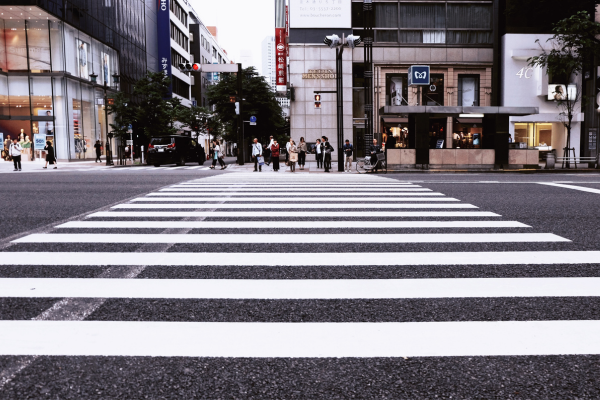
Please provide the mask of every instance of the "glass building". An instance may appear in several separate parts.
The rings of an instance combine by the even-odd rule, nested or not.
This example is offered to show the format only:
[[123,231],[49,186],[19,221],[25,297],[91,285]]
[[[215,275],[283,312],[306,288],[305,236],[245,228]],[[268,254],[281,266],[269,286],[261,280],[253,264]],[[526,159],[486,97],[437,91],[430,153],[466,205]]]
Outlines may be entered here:
[[99,139],[104,154],[112,116],[106,114],[106,105],[119,89],[130,94],[133,82],[145,74],[147,59],[145,47],[144,2],[140,0],[82,0],[76,1],[59,0],[15,1],[18,5],[0,5],[0,134],[6,147],[8,138],[18,138],[23,146],[23,160],[33,160],[45,156],[40,150],[48,139],[54,143],[58,160],[95,159],[94,145]]

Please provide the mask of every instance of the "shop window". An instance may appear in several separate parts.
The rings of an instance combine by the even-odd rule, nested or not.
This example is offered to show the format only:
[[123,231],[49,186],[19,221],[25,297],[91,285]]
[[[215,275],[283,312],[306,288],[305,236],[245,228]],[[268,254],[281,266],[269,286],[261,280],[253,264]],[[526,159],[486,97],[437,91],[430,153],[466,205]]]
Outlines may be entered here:
[[409,138],[408,123],[399,123],[394,125],[388,124],[384,124],[384,132],[382,136],[382,140],[385,145],[385,149],[388,150],[394,148],[400,149],[409,147]]
[[386,74],[386,105],[391,106],[408,106],[408,74]]
[[453,127],[453,144],[452,148],[459,149],[476,149],[482,147],[483,130],[482,125],[482,119],[463,118],[459,118],[455,120]]
[[353,71],[352,69],[353,79],[353,87],[364,87],[364,63],[353,63],[352,65]]
[[10,111],[8,89],[8,77],[4,76],[5,75],[0,75],[0,115],[5,116],[10,116]]
[[421,105],[432,106],[444,106],[444,74],[431,74],[430,86],[422,86],[422,98]]
[[398,7],[397,3],[374,3],[374,14],[375,18],[374,25],[375,28],[398,28]]
[[25,76],[10,76],[8,79],[8,88],[10,108],[10,116],[25,116],[29,117],[31,115],[30,111],[29,94],[30,92],[28,78]]
[[458,80],[458,106],[468,107],[479,106],[479,75],[459,75]]
[[543,150],[553,150],[553,142],[552,138],[553,134],[553,123],[515,123],[514,137],[515,147],[524,148],[533,148]]
[[4,24],[4,20],[0,18],[0,72],[6,72],[7,70],[7,64],[6,44],[5,39]]
[[63,23],[59,22],[49,21],[49,35],[51,50],[51,63],[53,72],[64,72],[65,70],[64,40],[63,27]]
[[7,71],[15,71],[28,72],[26,36],[25,25],[23,20],[15,21],[17,20],[4,20],[4,34],[6,49],[6,54],[11,56],[7,58]]

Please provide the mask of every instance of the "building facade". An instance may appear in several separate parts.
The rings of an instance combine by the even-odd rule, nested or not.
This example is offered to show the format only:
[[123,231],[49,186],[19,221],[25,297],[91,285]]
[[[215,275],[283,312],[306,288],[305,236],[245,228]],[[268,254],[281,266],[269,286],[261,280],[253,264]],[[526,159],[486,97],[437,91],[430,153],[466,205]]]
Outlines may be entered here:
[[112,117],[106,114],[105,105],[119,89],[131,94],[133,82],[144,75],[147,65],[144,0],[116,0],[109,3],[79,0],[18,1],[18,6],[4,1],[0,8],[0,133],[2,140],[18,138],[24,148],[23,161],[43,158],[42,150],[47,140],[53,142],[59,160],[95,159],[94,143],[99,140],[106,143]]

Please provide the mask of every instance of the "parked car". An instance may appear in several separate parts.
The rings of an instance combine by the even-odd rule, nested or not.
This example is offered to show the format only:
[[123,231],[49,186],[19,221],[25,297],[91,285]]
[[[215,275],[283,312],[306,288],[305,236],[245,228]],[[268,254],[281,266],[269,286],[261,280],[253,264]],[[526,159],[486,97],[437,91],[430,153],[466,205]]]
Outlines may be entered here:
[[147,164],[157,167],[163,164],[170,164],[175,163],[182,166],[189,162],[196,162],[201,165],[205,162],[205,153],[201,146],[192,137],[177,135],[164,136],[151,138],[148,148],[147,159]]

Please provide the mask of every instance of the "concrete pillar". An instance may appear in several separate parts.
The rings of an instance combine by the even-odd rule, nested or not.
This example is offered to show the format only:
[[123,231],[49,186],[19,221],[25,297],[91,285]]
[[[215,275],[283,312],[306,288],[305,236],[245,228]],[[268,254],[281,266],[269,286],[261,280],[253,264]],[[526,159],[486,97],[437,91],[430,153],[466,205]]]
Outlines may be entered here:
[[453,144],[453,117],[447,117],[446,134],[446,148],[451,149]]

